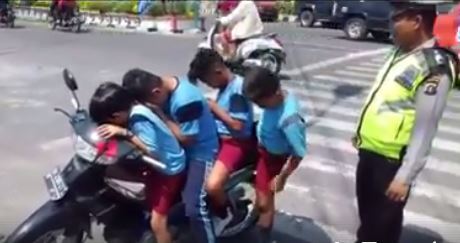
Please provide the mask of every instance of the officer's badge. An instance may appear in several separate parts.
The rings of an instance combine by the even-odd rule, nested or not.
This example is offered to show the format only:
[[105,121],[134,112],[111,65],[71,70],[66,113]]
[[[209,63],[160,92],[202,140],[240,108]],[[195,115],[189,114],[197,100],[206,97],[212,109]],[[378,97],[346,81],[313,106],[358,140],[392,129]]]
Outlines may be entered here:
[[436,95],[438,86],[439,84],[440,77],[438,76],[434,76],[430,78],[426,81],[424,88],[424,93],[431,96]]
[[414,66],[409,66],[406,70],[395,78],[395,81],[402,86],[407,89],[411,89],[413,88],[413,84],[416,78],[419,74],[420,73],[419,69]]

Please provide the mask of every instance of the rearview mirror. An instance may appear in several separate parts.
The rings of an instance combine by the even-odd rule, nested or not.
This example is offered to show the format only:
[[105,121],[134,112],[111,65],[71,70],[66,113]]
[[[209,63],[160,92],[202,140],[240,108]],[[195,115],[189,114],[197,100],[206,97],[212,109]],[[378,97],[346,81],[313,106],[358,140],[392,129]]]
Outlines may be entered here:
[[68,69],[64,69],[63,73],[63,77],[67,87],[72,91],[74,91],[78,90],[78,86],[75,79],[73,75]]

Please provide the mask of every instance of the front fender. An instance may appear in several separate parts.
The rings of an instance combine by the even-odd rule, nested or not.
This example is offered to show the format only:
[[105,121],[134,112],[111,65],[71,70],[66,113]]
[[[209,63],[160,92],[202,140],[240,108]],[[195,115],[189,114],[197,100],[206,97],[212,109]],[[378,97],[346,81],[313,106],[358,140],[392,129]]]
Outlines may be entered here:
[[48,201],[37,210],[23,222],[20,226],[16,228],[14,232],[7,237],[5,243],[32,243],[45,233],[50,231],[62,229],[68,230],[77,228],[78,230],[83,229],[89,233],[90,221],[88,216],[79,215],[78,210],[69,204],[63,202],[57,203]]

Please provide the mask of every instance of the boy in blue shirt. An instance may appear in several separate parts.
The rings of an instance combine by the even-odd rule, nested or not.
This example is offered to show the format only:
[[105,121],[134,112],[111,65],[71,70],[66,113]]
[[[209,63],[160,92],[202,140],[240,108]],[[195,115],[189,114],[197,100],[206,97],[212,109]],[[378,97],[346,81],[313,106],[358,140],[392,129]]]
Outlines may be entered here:
[[279,78],[266,69],[260,67],[256,67],[249,70],[245,78],[243,89],[243,93],[259,106],[263,109],[257,128],[257,136],[259,144],[259,159],[257,163],[256,188],[257,205],[261,213],[258,225],[262,238],[262,242],[269,242],[270,235],[275,212],[274,201],[274,194],[283,190],[288,178],[298,166],[300,162],[306,154],[306,124],[300,113],[300,108],[297,100],[293,95],[283,91],[281,88]]
[[239,220],[228,199],[224,187],[232,172],[242,167],[244,161],[255,147],[255,139],[253,139],[253,114],[252,103],[242,94],[243,82],[243,78],[237,75],[233,74],[225,64],[220,54],[213,50],[209,49],[201,49],[196,55],[190,65],[189,76],[199,80],[211,87],[219,90],[216,100],[208,100],[209,107],[214,114],[220,140],[220,148],[216,162],[207,181],[206,187],[211,199],[214,211],[218,217],[214,217],[214,223],[216,234],[219,234],[233,219],[237,222]]
[[[179,142],[181,143],[185,150],[187,161],[187,177],[183,195],[187,215],[190,219],[191,227],[198,243],[215,243],[215,233],[212,225],[206,200],[207,194],[205,188],[205,182],[214,164],[218,148],[218,144],[217,129],[212,115],[206,100],[199,88],[189,82],[188,78],[164,77],[162,78],[146,71],[139,69],[134,69],[127,72],[123,78],[123,86],[128,90],[141,102],[148,105],[151,109],[155,109],[171,130]],[[166,114],[161,114],[163,110]]]
[[124,137],[130,141],[145,153],[165,164],[166,168],[161,171],[151,171],[146,183],[147,189],[147,196],[152,208],[151,226],[158,243],[173,243],[167,225],[167,218],[169,210],[173,205],[179,195],[182,188],[184,179],[185,157],[184,151],[179,144],[172,133],[166,125],[159,117],[148,108],[139,104],[135,104],[135,101],[129,93],[120,86],[114,83],[107,82],[100,85],[96,90],[91,100],[89,107],[90,115],[95,122],[102,125],[98,128],[99,135],[106,139],[116,136]]

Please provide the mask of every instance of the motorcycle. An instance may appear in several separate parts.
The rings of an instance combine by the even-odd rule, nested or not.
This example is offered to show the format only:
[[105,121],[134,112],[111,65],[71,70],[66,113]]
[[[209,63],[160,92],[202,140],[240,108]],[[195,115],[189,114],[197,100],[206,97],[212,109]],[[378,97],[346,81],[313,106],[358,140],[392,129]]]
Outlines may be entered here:
[[50,12],[48,15],[48,20],[47,18],[48,25],[51,30],[55,30],[59,27],[65,29],[69,29],[76,33],[77,33],[81,32],[81,28],[85,21],[84,17],[80,12],[78,8],[74,8],[70,16],[58,16],[63,14],[58,12],[60,10],[55,10],[54,12]]
[[[273,73],[278,75],[281,70],[282,66],[286,61],[286,55],[282,43],[277,38],[277,33],[270,33],[268,34],[264,34],[253,36],[245,40],[237,46],[234,57],[226,61],[228,65],[235,73],[243,75],[246,68],[253,66],[260,66],[268,69]],[[198,47],[207,49],[222,50],[222,46],[217,37],[219,28],[221,24],[217,21],[210,29],[204,41],[200,43]]]
[[[87,111],[81,108],[76,92],[78,88],[75,78],[66,68],[63,73],[65,83],[72,95],[72,103],[75,109],[72,114],[60,108],[54,110],[63,114],[67,117],[72,128],[75,154],[63,169],[57,168],[44,176],[45,183],[50,199],[16,228],[12,234],[8,236],[5,243],[43,243],[54,242],[81,243],[92,237],[91,229],[92,223],[96,222],[105,226],[104,235],[106,242],[153,242],[153,236],[149,226],[149,214],[146,209],[145,184],[140,180],[127,180],[112,176],[107,171],[114,167],[130,169],[147,166],[151,169],[165,168],[164,164],[139,152],[132,144],[122,139],[113,139],[105,140],[99,137],[96,130],[97,126],[90,118]],[[239,221],[228,226],[218,237],[224,238],[236,235],[254,225],[258,217],[254,206],[255,195],[252,183],[254,176],[254,161],[233,174],[226,185],[226,190],[231,200],[246,208],[244,217]],[[186,238],[189,231],[184,204],[178,200],[168,216],[169,226],[175,240]],[[123,232],[136,229],[134,233],[140,237],[135,240],[123,240]],[[116,234],[122,232],[122,237]]]
[[0,23],[4,24],[9,28],[14,28],[15,26],[15,13],[12,7],[11,6],[7,6],[6,9],[0,9]]

